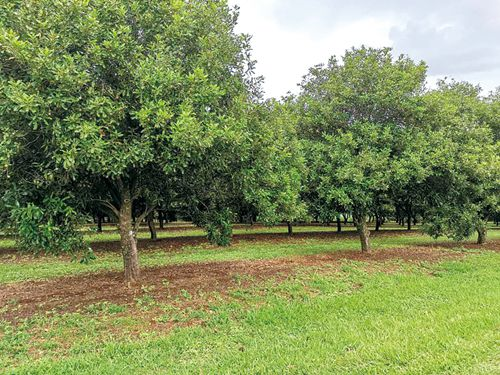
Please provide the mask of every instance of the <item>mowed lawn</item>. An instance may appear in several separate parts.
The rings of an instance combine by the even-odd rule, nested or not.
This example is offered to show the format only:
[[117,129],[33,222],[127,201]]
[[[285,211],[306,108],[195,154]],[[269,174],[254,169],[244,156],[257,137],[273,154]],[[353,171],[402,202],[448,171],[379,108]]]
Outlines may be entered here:
[[[159,298],[163,291],[145,281],[131,303],[117,303],[116,297],[95,301],[74,311],[67,306],[26,315],[22,298],[11,298],[0,307],[0,371],[7,374],[153,374],[241,374],[291,373],[296,374],[500,374],[500,230],[491,230],[490,244],[482,247],[432,239],[417,232],[396,234],[388,233],[373,237],[374,258],[355,259],[351,256],[360,247],[355,236],[310,237],[259,241],[239,241],[227,250],[199,244],[162,252],[161,247],[141,252],[142,267],[178,267],[196,273],[198,263],[203,269],[200,290],[179,290]],[[92,264],[84,265],[62,258],[3,255],[0,261],[0,297],[17,288],[26,292],[52,282],[64,290],[67,277],[88,281],[106,271],[120,271],[121,259],[116,252],[101,252]],[[211,280],[222,280],[222,275],[211,277],[211,264],[215,273],[231,272],[231,282],[210,289]],[[277,267],[295,259],[302,259],[293,270]],[[167,274],[162,283],[166,290],[175,280]],[[414,258],[397,254],[421,254]]]

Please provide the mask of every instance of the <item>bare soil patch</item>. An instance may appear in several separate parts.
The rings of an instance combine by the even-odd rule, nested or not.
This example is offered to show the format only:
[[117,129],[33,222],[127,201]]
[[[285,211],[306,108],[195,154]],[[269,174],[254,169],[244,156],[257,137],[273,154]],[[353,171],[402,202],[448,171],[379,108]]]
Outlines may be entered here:
[[[385,262],[395,260],[407,262],[436,262],[448,259],[458,259],[466,254],[437,247],[418,246],[405,248],[382,250],[367,254],[356,251],[345,251],[318,255],[267,260],[237,261],[183,264],[143,269],[141,276],[141,285],[129,287],[123,283],[122,272],[108,272],[51,279],[46,281],[26,282],[3,286],[0,292],[0,306],[13,306],[0,314],[0,318],[13,321],[32,316],[39,313],[53,312],[62,313],[78,311],[90,305],[102,302],[133,306],[137,299],[146,293],[157,301],[170,302],[183,293],[194,295],[202,293],[218,292],[223,294],[235,287],[241,286],[241,275],[252,283],[273,278],[282,279],[296,272],[298,268],[305,266],[340,266],[343,260],[371,262]],[[203,299],[195,303],[204,304]]]

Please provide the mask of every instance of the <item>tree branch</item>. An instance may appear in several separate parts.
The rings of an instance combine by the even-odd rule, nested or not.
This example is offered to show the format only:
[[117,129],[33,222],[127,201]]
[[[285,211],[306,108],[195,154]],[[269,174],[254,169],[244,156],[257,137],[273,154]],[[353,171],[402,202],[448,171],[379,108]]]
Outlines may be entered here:
[[156,207],[156,205],[151,205],[153,206],[149,207],[146,204],[146,208],[144,212],[137,218],[134,226],[134,230],[137,231],[138,231],[140,225],[145,218],[152,212],[153,212]]
[[95,199],[94,201],[98,202],[102,204],[106,207],[111,210],[114,215],[119,219],[120,215],[120,211],[110,202],[105,200]]

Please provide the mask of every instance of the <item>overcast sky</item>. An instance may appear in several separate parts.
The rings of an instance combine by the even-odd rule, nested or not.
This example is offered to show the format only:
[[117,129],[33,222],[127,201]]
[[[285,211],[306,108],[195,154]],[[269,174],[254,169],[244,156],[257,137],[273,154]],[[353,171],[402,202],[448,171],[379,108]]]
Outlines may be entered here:
[[500,85],[500,0],[229,0],[232,5],[238,4],[241,9],[239,31],[253,35],[253,56],[258,62],[258,74],[264,75],[266,95],[278,97],[290,91],[297,92],[297,85],[311,66],[325,62],[334,54],[339,56],[352,46],[393,47],[397,53],[405,53],[415,60],[425,60],[429,66],[429,81],[431,85],[439,77],[447,76],[480,84],[486,92]]

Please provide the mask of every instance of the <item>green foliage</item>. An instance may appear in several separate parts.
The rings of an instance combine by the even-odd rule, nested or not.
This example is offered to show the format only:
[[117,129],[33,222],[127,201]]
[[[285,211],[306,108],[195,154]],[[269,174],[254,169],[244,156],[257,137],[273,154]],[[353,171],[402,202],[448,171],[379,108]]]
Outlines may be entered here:
[[380,214],[384,212],[392,183],[394,162],[401,156],[402,151],[400,138],[418,124],[420,96],[425,80],[426,67],[424,63],[417,64],[405,56],[394,58],[390,49],[363,48],[347,51],[341,63],[333,56],[327,65],[312,68],[302,83],[302,93],[299,101],[301,113],[300,130],[308,150],[306,154],[310,169],[308,194],[319,217],[331,219],[342,212],[352,212],[356,220],[365,220],[370,213]]
[[88,245],[84,242],[82,233],[78,229],[81,222],[75,219],[78,215],[64,200],[56,197],[48,197],[43,200],[41,207],[29,202],[25,207],[19,206],[12,211],[12,218],[15,224],[17,231],[17,240],[19,248],[23,250],[38,253],[43,252],[57,255],[67,253],[74,255],[81,252],[83,255],[82,261],[86,262],[94,258],[93,254]]
[[422,229],[427,233],[435,238],[445,235],[457,241],[461,241],[471,237],[477,229],[478,221],[478,217],[473,213],[477,212],[477,207],[460,206],[445,204],[443,204],[438,207],[431,208],[425,212],[425,221]]
[[306,208],[300,198],[305,174],[305,162],[302,147],[296,132],[297,118],[294,102],[289,98],[280,103],[272,99],[256,109],[257,113],[252,134],[251,154],[248,162],[249,168],[245,171],[244,180],[245,198],[257,208],[258,220],[269,225],[274,225],[281,222],[292,222],[307,219]]
[[500,144],[494,141],[489,124],[484,122],[484,104],[479,96],[479,88],[466,83],[442,81],[437,90],[429,92],[424,98],[425,102],[424,118],[428,127],[427,135],[430,140],[426,149],[429,171],[422,190],[422,203],[427,209],[424,214],[425,228],[431,235],[441,235],[445,234],[457,239],[467,238],[475,231],[483,230],[494,213],[499,211],[500,197]]
[[500,85],[487,97],[485,101],[486,105],[485,114],[485,121],[491,129],[493,133],[495,141],[500,141]]
[[315,167],[320,169],[321,181],[319,188],[320,194],[329,202],[334,202],[348,211],[352,211],[359,215],[367,215],[374,203],[377,196],[384,193],[388,190],[391,179],[391,146],[393,142],[390,127],[371,124],[354,123],[346,130],[336,136],[326,136],[320,147],[324,150]]
[[415,121],[418,113],[416,107],[420,100],[418,96],[422,93],[426,76],[426,65],[422,62],[417,64],[405,56],[393,57],[391,48],[376,49],[363,47],[346,51],[341,63],[335,56],[330,59],[327,65],[320,65],[311,69],[302,83],[301,108],[302,114],[301,121],[302,127],[301,131],[310,139],[320,139],[325,133],[334,134],[356,122],[366,122],[382,124],[393,124],[401,126],[407,126]]
[[487,220],[498,211],[500,191],[500,169],[498,144],[494,140],[496,95],[492,94],[485,100],[480,97],[480,88],[464,82],[440,81],[436,90],[424,91],[426,64],[416,64],[404,56],[394,59],[389,49],[376,50],[363,47],[346,52],[341,64],[333,57],[327,65],[313,68],[303,81],[300,101],[300,133],[305,139],[306,154],[309,167],[307,192],[305,196],[318,217],[330,220],[341,212],[351,212],[357,220],[374,213],[377,217],[391,215],[390,203],[396,214],[413,221],[418,214],[424,219],[427,232],[436,236],[445,234],[457,239],[468,238],[474,231],[485,229]]
[[231,242],[232,234],[232,222],[233,216],[232,212],[228,209],[224,209],[219,212],[210,212],[206,218],[205,227],[207,233],[207,237],[210,243],[220,246],[229,246]]

